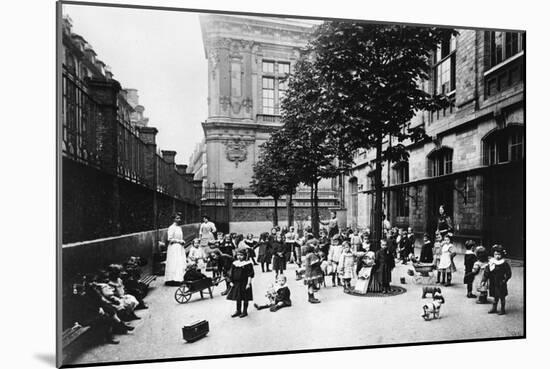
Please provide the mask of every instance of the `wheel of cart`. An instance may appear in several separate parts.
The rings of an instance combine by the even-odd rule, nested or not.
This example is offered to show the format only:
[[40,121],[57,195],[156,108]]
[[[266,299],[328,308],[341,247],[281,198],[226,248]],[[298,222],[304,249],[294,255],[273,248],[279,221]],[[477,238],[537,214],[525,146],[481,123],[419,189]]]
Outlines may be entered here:
[[175,292],[174,296],[176,301],[181,304],[188,302],[193,294],[197,292],[201,295],[201,299],[204,298],[203,290],[207,290],[211,298],[213,298],[212,290],[213,282],[211,278],[207,278],[201,280],[186,282],[185,280],[182,284]]
[[188,302],[191,297],[192,293],[191,291],[190,293],[189,287],[185,284],[184,284],[175,291],[175,295],[174,296],[177,302],[181,304],[184,303]]

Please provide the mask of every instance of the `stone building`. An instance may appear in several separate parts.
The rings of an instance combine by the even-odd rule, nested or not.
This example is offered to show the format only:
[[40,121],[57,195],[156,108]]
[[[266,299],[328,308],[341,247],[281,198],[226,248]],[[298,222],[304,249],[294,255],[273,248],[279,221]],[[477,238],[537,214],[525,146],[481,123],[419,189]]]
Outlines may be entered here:
[[[485,245],[500,243],[515,257],[523,257],[524,238],[525,124],[524,57],[525,33],[476,30],[459,30],[459,34],[443,44],[433,54],[432,78],[422,84],[425,91],[432,93],[445,93],[452,101],[452,107],[431,113],[418,113],[410,126],[422,125],[430,139],[417,143],[406,143],[410,156],[407,162],[386,164],[383,169],[384,189],[384,209],[392,225],[400,227],[412,226],[419,237],[426,231],[433,235],[436,225],[438,207],[443,204],[453,219],[457,244],[461,245],[469,238]],[[346,178],[345,197],[348,224],[362,228],[371,225],[374,195],[372,178],[374,152],[359,151],[356,155],[356,164],[352,174]],[[395,138],[388,138],[385,144],[395,143]]]
[[[202,125],[204,132],[204,147],[199,145],[192,158],[199,160],[194,169],[195,179],[204,179],[203,209],[207,209],[223,202],[227,191],[234,193],[231,223],[259,222],[264,231],[272,219],[272,202],[268,199],[259,199],[251,193],[249,189],[254,163],[258,160],[261,144],[267,140],[272,132],[281,127],[280,114],[280,103],[287,87],[286,76],[292,73],[294,65],[311,36],[315,24],[291,19],[207,14],[200,17],[205,56],[208,61],[208,117]],[[320,184],[320,200],[323,216],[328,216],[328,208],[337,205],[334,181],[327,180]],[[301,188],[293,203],[298,218],[307,216],[309,203],[309,189]],[[286,219],[285,198],[280,203],[279,219]],[[219,222],[229,214],[214,214]]]

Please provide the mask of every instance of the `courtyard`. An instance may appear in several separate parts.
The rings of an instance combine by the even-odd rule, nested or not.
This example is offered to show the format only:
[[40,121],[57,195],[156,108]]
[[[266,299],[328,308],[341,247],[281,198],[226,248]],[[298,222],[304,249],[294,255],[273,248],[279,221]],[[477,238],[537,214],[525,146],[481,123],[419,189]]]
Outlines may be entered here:
[[[219,294],[226,288],[223,283],[214,289],[214,299],[205,296],[203,300],[195,293],[187,304],[178,304],[174,298],[175,287],[164,286],[162,276],[153,282],[151,291],[146,300],[150,309],[136,312],[142,318],[131,323],[137,328],[131,333],[117,337],[120,341],[120,345],[101,345],[90,347],[71,359],[71,364],[80,364],[170,358],[183,358],[250,353],[281,352],[292,350],[326,349],[330,348],[477,339],[524,336],[524,266],[516,261],[511,261],[513,276],[509,283],[510,294],[507,300],[507,314],[503,316],[487,313],[491,306],[475,304],[475,299],[466,299],[466,287],[462,283],[463,273],[462,255],[457,255],[455,260],[459,271],[453,275],[453,285],[441,288],[446,301],[441,310],[440,320],[424,321],[421,317],[421,306],[431,298],[421,299],[422,286],[416,284],[406,273],[413,266],[398,264],[392,273],[392,284],[404,287],[407,291],[403,294],[386,297],[364,297],[344,294],[341,287],[332,287],[327,276],[327,288],[323,287],[316,295],[321,301],[320,305],[307,303],[307,292],[303,282],[294,280],[296,265],[290,263],[286,273],[291,291],[292,306],[273,313],[268,310],[256,311],[251,303],[247,318],[230,318],[235,304]],[[182,338],[181,328],[186,324],[201,319],[209,320],[210,332],[205,338],[193,343],[186,343]],[[257,265],[253,282],[254,302],[263,303],[265,290],[275,277],[273,273],[263,273]],[[406,284],[400,285],[400,277],[406,277]]]

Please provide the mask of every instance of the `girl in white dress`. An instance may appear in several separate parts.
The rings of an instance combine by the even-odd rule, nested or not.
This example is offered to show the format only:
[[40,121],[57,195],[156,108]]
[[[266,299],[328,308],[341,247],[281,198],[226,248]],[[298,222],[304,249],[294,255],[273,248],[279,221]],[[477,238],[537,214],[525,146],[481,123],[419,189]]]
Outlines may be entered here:
[[168,242],[165,275],[165,285],[179,285],[183,282],[183,278],[187,264],[182,230],[180,226],[182,219],[180,213],[177,213],[174,218],[174,223],[168,228],[167,235]]
[[441,283],[445,286],[451,286],[452,273],[456,272],[456,267],[453,260],[456,254],[449,233],[444,236],[442,247],[441,245],[441,257],[439,262],[438,271],[440,271],[442,275]]

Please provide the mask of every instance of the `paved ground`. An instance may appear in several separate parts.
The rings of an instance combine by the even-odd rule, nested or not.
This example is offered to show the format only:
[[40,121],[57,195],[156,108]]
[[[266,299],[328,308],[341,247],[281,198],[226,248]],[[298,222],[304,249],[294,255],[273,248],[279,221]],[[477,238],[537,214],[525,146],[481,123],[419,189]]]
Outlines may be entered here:
[[[287,273],[292,293],[293,306],[273,313],[268,310],[257,311],[251,306],[248,318],[229,318],[234,309],[234,303],[219,295],[225,288],[221,285],[215,289],[214,299],[206,298],[202,302],[196,293],[187,304],[179,304],[172,298],[176,287],[164,287],[162,277],[153,282],[151,294],[146,299],[151,308],[137,312],[143,319],[134,322],[136,329],[128,335],[119,336],[120,345],[103,345],[88,349],[71,363],[80,364],[111,361],[182,357],[322,348],[358,346],[513,336],[523,336],[523,266],[513,266],[513,277],[509,284],[510,295],[507,304],[508,315],[502,316],[486,314],[491,305],[478,305],[471,299],[466,299],[461,270],[454,275],[452,287],[445,287],[443,293],[446,299],[441,311],[441,319],[425,322],[421,317],[421,286],[413,284],[409,276],[405,285],[407,293],[390,297],[361,297],[344,294],[341,288],[324,287],[317,295],[322,302],[316,305],[307,303],[307,293],[303,283],[294,280],[295,266],[291,264]],[[185,323],[200,319],[208,319],[211,331],[206,338],[191,344],[182,340],[181,328]],[[262,273],[257,266],[253,284],[255,301],[262,302],[266,287],[274,278],[273,273]],[[398,265],[393,274],[393,284],[399,284],[399,278],[406,275],[406,270],[412,267]],[[458,255],[457,266],[461,269],[462,259]]]

